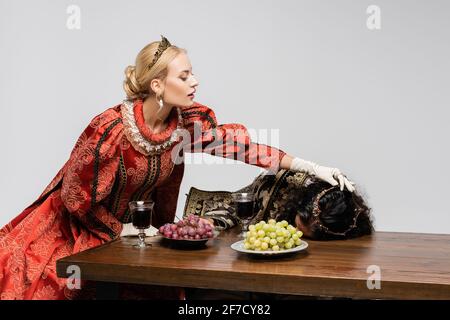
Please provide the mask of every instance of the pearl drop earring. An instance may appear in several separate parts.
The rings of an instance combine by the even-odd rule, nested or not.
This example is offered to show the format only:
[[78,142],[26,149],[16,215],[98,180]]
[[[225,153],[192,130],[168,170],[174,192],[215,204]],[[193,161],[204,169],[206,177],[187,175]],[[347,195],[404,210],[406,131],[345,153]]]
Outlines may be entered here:
[[163,100],[161,96],[160,99],[158,100],[159,108],[159,112],[163,107]]

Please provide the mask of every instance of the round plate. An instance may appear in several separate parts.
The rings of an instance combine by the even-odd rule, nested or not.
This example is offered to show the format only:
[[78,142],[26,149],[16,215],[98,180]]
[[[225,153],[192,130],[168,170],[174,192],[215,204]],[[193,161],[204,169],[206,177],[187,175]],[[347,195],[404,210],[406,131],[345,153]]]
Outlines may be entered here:
[[231,246],[232,249],[239,252],[251,254],[261,256],[275,256],[287,254],[302,251],[308,248],[308,244],[306,241],[302,240],[300,245],[290,249],[288,249],[277,251],[257,251],[253,250],[245,249],[244,244],[245,240],[234,242]]
[[158,232],[158,234],[162,237],[163,241],[164,241],[170,245],[177,248],[182,248],[191,249],[204,247],[206,245],[207,241],[215,238],[221,233],[217,230],[213,230],[213,237],[211,238],[199,239],[178,239],[168,238]]

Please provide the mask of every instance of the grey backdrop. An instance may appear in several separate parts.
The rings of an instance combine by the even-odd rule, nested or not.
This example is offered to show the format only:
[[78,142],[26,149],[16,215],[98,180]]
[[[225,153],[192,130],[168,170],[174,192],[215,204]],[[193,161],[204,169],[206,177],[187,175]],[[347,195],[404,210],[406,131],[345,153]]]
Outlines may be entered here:
[[[124,67],[133,63],[137,53],[144,45],[165,35],[171,42],[188,50],[194,72],[200,83],[195,100],[213,107],[220,123],[238,122],[254,129],[279,129],[279,147],[291,154],[325,165],[338,167],[357,183],[373,208],[377,230],[441,233],[450,233],[450,214],[445,201],[448,191],[450,154],[448,146],[449,60],[450,3],[446,1],[301,1],[295,0],[197,1],[43,1],[0,0],[0,94],[2,151],[0,159],[0,225],[4,225],[34,201],[68,158],[76,139],[92,118],[107,108],[119,103],[124,97],[122,85]],[[234,190],[251,182],[261,169],[250,165],[208,164],[188,164],[186,169],[176,213],[180,216],[190,186],[212,190]],[[73,4],[81,8],[81,30],[70,30],[66,27],[67,7]],[[367,7],[373,4],[381,8],[381,30],[370,30],[366,27]]]

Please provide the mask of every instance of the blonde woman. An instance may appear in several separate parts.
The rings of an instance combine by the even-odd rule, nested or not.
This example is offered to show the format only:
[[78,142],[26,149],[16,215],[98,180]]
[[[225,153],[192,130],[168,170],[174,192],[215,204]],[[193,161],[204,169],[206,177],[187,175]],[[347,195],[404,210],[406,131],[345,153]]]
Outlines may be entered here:
[[[245,127],[239,124],[218,124],[214,111],[207,106],[193,100],[199,84],[194,75],[186,50],[170,44],[163,36],[161,41],[152,42],[143,48],[137,56],[135,66],[127,66],[124,87],[127,97],[125,101],[110,108],[95,117],[81,134],[68,160],[38,199],[0,230],[0,299],[65,299],[80,297],[80,290],[70,290],[66,288],[66,281],[56,276],[56,261],[61,258],[102,244],[121,236],[124,224],[130,222],[129,201],[151,199],[155,202],[153,226],[157,227],[174,220],[179,190],[184,171],[183,152],[207,152],[218,156],[235,159],[275,172],[281,168],[307,171],[330,183],[353,191],[353,186],[338,169],[323,167],[308,161],[292,157],[277,148],[253,143]],[[159,288],[145,292],[146,297],[165,298],[183,298],[183,290],[176,288]],[[196,128],[201,129],[201,135],[196,134]]]

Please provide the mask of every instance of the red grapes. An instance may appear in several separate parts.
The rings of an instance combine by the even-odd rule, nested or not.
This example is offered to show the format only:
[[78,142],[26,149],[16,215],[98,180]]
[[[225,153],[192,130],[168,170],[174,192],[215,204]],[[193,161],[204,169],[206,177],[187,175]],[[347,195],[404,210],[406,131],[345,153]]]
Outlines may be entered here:
[[159,233],[165,237],[177,240],[193,240],[208,239],[213,237],[213,232],[214,228],[213,224],[209,221],[198,216],[193,214],[190,214],[182,220],[181,220],[176,223],[167,223],[159,228]]

